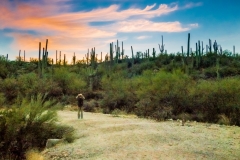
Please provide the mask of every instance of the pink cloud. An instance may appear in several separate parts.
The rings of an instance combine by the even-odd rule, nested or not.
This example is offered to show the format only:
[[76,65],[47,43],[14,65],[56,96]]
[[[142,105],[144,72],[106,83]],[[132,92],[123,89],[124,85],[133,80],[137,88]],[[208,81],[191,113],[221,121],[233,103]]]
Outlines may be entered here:
[[[93,47],[100,48],[100,49],[109,45],[109,42],[116,38],[117,32],[180,32],[185,31],[197,26],[197,24],[187,25],[189,26],[184,28],[180,22],[153,22],[149,20],[150,18],[157,17],[171,13],[179,9],[178,4],[170,5],[162,4],[158,6],[155,4],[147,6],[143,9],[137,8],[129,8],[121,11],[119,5],[114,5],[104,8],[100,8],[88,11],[71,12],[71,6],[65,3],[70,0],[41,0],[37,2],[18,2],[13,5],[13,4],[7,1],[0,1],[0,29],[8,28],[26,31],[33,31],[38,34],[30,34],[15,32],[7,34],[14,38],[12,48],[21,48],[30,51],[36,51],[38,48],[38,44],[41,40],[44,43],[45,39],[49,39],[50,45],[50,49],[66,51],[65,52],[71,55],[74,51],[85,52],[89,48]],[[89,23],[96,21],[113,21],[114,23],[110,25],[100,26],[90,26]],[[189,4],[190,8],[194,4]],[[139,39],[147,38],[139,36],[141,37]],[[83,56],[85,53],[81,53]]]

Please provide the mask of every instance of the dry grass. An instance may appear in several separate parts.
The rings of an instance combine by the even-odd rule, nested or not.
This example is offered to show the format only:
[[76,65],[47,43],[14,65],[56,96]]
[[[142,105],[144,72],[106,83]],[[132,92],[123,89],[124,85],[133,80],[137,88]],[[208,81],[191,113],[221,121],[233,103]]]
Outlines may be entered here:
[[34,150],[31,150],[27,152],[26,155],[26,159],[29,160],[44,160],[44,157],[38,152]]
[[178,121],[156,122],[152,120],[142,119],[130,116],[129,117],[125,116],[114,117],[111,115],[106,115],[98,113],[84,113],[84,120],[77,120],[77,112],[69,111],[58,111],[62,123],[73,126],[77,130],[76,135],[78,139],[73,143],[60,145],[43,152],[44,155],[50,159],[58,158],[61,159],[83,159],[92,160],[99,159],[103,160],[124,159],[132,159],[136,160],[141,159],[148,160],[171,159],[212,159],[220,160],[223,159],[239,159],[240,155],[240,128],[231,126],[222,126],[215,124],[209,124],[189,122],[182,126]]

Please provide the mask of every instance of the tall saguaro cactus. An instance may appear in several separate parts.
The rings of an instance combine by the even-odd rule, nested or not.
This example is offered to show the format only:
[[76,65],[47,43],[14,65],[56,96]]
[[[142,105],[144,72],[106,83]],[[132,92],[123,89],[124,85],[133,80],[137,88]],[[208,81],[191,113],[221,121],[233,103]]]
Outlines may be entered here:
[[209,39],[209,50],[211,54],[212,52],[212,46],[211,39]]
[[45,53],[47,52],[48,43],[48,39],[46,39],[46,42]]
[[86,57],[87,66],[89,63],[88,64],[89,61],[89,48],[87,54],[85,54],[85,59]]
[[56,51],[56,66],[58,62],[57,56],[58,57],[57,53],[57,49]]
[[115,45],[116,58],[116,63],[118,63],[119,52],[118,39],[117,41],[117,46]]
[[189,58],[190,52],[190,33],[188,33],[188,38],[187,51],[187,60]]
[[18,60],[20,63],[21,59],[21,50],[19,50],[19,55]]
[[121,53],[122,57],[122,61],[123,59],[124,53],[123,44],[123,40],[122,43],[122,51]]
[[91,55],[91,65],[95,70],[96,66],[96,61],[95,63],[96,57],[95,48],[96,47],[92,48]]
[[60,50],[59,57],[59,65],[61,65],[61,52]]
[[162,38],[162,42],[161,47],[159,43],[159,48],[162,55],[164,51],[163,38],[163,36],[161,36]]
[[134,64],[134,58],[133,47],[131,45],[132,57],[132,67]]
[[64,58],[63,65],[66,66],[66,54],[64,54]]
[[41,67],[40,64],[41,66],[40,60],[41,62],[41,42],[39,42],[39,51],[38,64],[38,75],[40,79],[41,75]]
[[24,52],[24,57],[23,61],[25,62],[25,49]]
[[235,57],[235,46],[233,46],[233,54]]
[[203,44],[203,40],[202,43],[202,47],[201,45],[202,49],[202,56],[203,54],[204,49]]
[[216,40],[215,41],[213,45],[215,55],[216,53],[217,55],[218,47]]
[[155,47],[154,49],[153,47],[153,51],[152,56],[153,54],[153,59],[155,59],[156,55]]
[[199,58],[198,47],[198,43],[196,43],[196,68],[200,67],[199,66]]
[[73,61],[73,65],[75,65],[76,61],[76,58],[75,53],[74,51]]
[[110,62],[111,66],[112,66],[114,62],[113,61],[113,43],[110,43]]
[[43,51],[45,51],[43,47],[42,61],[42,77],[44,74],[44,64],[45,62],[44,63],[45,59],[45,52]]

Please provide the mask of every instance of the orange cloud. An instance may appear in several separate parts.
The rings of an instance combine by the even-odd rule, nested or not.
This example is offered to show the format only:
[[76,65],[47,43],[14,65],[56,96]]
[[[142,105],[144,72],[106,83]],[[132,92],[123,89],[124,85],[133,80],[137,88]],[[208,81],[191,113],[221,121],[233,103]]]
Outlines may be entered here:
[[[191,24],[186,27],[182,27],[182,25],[179,21],[173,22],[153,22],[148,19],[160,16],[176,11],[180,8],[176,5],[170,5],[162,4],[158,6],[155,5],[147,6],[143,9],[137,8],[132,8],[121,10],[119,5],[112,5],[106,8],[100,8],[88,11],[71,12],[71,6],[65,3],[70,0],[41,0],[37,2],[20,2],[13,4],[7,1],[0,1],[0,29],[9,28],[19,30],[8,34],[8,36],[15,37],[12,46],[14,48],[25,49],[26,51],[38,53],[38,45],[40,41],[45,43],[45,39],[49,39],[49,52],[51,49],[54,58],[55,50],[60,50],[69,54],[72,55],[74,51],[78,52],[79,56],[84,56],[88,48],[96,47],[100,50],[107,47],[112,40],[116,38],[117,33],[122,32],[150,32],[154,31],[161,32],[182,32],[198,26],[198,24]],[[102,26],[92,26],[88,23],[96,21],[113,21],[113,24]],[[188,7],[195,6],[192,2]],[[138,39],[142,39],[147,38],[139,36]],[[27,31],[32,31],[35,33],[31,34]],[[18,31],[25,31],[22,33]]]

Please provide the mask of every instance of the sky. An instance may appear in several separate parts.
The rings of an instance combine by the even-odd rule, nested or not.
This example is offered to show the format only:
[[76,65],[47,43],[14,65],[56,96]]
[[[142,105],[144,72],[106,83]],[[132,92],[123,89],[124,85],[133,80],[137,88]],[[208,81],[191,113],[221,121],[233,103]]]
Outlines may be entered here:
[[191,36],[190,46],[195,51],[195,44],[198,40],[203,41],[205,50],[209,39],[216,41],[225,50],[233,51],[233,44],[239,54],[240,50],[240,14],[239,10],[240,0],[141,0],[0,0],[0,55],[8,55],[10,60],[15,60],[18,55],[20,49],[22,56],[25,49],[26,60],[38,57],[39,41],[45,48],[46,39],[48,39],[48,47],[49,57],[55,59],[56,51],[66,55],[68,62],[71,63],[72,57],[75,51],[77,60],[81,60],[90,49],[94,47],[99,59],[102,51],[103,58],[109,51],[109,45],[112,41],[116,45],[118,39],[120,46],[123,41],[124,51],[125,55],[131,56],[131,45],[135,53],[138,51],[144,52],[149,48],[150,54],[154,47],[159,54],[159,46],[162,42],[161,36],[163,36],[164,49],[169,53],[181,52],[181,45],[186,53],[187,47],[187,42],[188,32]]

